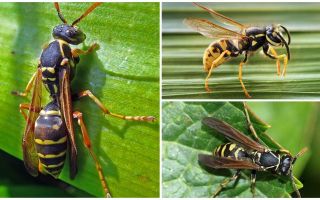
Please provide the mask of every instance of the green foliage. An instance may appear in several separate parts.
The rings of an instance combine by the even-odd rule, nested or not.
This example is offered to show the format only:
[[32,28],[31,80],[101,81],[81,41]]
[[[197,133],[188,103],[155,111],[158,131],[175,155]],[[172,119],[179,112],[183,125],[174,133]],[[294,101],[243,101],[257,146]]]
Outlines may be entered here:
[[[213,102],[208,103],[174,102],[165,102],[163,105],[163,154],[162,161],[163,197],[210,197],[219,185],[222,180],[232,175],[231,170],[212,170],[208,171],[199,165],[198,160],[198,154],[202,153],[210,155],[213,149],[219,145],[229,140],[214,132],[209,128],[202,125],[201,120],[205,117],[211,116],[225,121],[243,133],[249,134],[249,131],[241,103]],[[282,126],[275,123],[274,128],[279,131],[271,134],[272,137],[278,135],[277,139],[281,137],[283,138],[277,141],[287,149],[294,154],[311,142],[310,137],[302,138],[301,129],[305,129],[308,122],[308,117],[314,108],[314,104],[301,104],[295,103],[287,105],[283,103],[281,108],[279,104],[269,103],[251,103],[257,107],[265,108],[267,113],[271,113],[273,118],[272,122],[278,121]],[[269,173],[257,173],[256,195],[259,197],[288,197],[294,191],[288,178],[275,176]],[[230,183],[227,188],[220,193],[219,197],[251,197],[250,186],[250,171],[242,171],[240,180],[234,185]],[[256,130],[259,137],[270,147],[274,146],[273,142],[265,138],[268,126],[251,113],[251,120]],[[295,174],[300,174],[308,158],[308,154],[300,158],[294,166],[294,170]],[[288,118],[282,117],[287,113],[285,109],[291,108],[292,117]],[[299,126],[296,130],[292,129],[290,125],[295,124],[297,119],[304,119],[299,121]],[[297,179],[296,182],[299,189],[303,186]],[[287,130],[280,132],[281,128]],[[286,122],[286,126],[282,125]]]
[[[318,53],[320,48],[319,44],[320,32],[319,22],[320,14],[320,8],[319,3],[296,3],[231,3],[202,3],[207,6],[245,25],[267,25],[272,23],[281,24],[288,28],[291,34],[292,44],[290,44],[291,55],[291,59],[288,64],[287,73],[284,78],[278,77],[276,73],[276,62],[273,60],[258,52],[254,55],[250,57],[248,62],[243,69],[243,80],[246,87],[253,98],[281,99],[298,98],[308,99],[319,97],[320,72],[319,67],[320,63]],[[207,12],[189,3],[164,3],[163,10],[163,97],[168,99],[177,98],[196,98],[206,99],[210,98],[219,99],[243,99],[245,97],[238,79],[238,66],[243,57],[241,56],[223,64],[213,71],[209,84],[214,93],[206,93],[204,86],[204,80],[207,74],[203,71],[202,60],[203,53],[209,44],[214,41],[203,36],[195,32],[182,23],[183,19],[187,17],[206,18],[213,22],[218,23]],[[285,53],[284,48],[275,48],[280,53]]]
[[[159,118],[159,3],[104,3],[77,25],[87,34],[87,39],[84,45],[78,47],[86,49],[90,44],[97,42],[100,46],[99,50],[87,56],[82,56],[77,69],[77,75],[72,84],[72,91],[76,92],[86,89],[91,90],[106,106],[112,112],[129,115],[152,115]],[[22,158],[21,140],[25,123],[18,109],[19,103],[29,102],[30,98],[20,98],[9,95],[12,90],[23,90],[36,68],[42,45],[52,40],[51,35],[52,28],[56,25],[61,23],[52,3],[1,3],[0,24],[0,44],[2,51],[0,58],[0,66],[2,70],[0,77],[1,82],[0,105],[0,126],[1,130],[0,143],[0,149],[20,159]],[[92,145],[101,162],[111,192],[114,197],[159,197],[159,123],[129,122],[102,115],[102,113],[93,102],[87,98],[75,103],[75,109],[83,112],[85,122],[92,140]],[[69,180],[68,162],[61,175],[60,179],[94,196],[102,196],[103,194],[93,160],[82,144],[79,128],[76,129],[79,154],[78,161],[79,171],[75,180]],[[82,14],[92,3],[61,3],[60,7],[66,19],[71,22]],[[45,100],[48,94],[44,92]]]

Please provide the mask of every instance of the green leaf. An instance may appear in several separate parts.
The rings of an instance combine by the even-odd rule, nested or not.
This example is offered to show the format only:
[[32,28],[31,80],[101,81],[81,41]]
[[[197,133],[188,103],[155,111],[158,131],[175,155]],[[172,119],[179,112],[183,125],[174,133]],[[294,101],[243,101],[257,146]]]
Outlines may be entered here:
[[[219,145],[228,141],[221,135],[214,132],[209,128],[202,125],[201,120],[205,117],[214,117],[222,120],[228,123],[240,131],[248,135],[249,131],[245,115],[243,111],[241,103],[215,102],[206,103],[206,102],[193,103],[189,102],[165,102],[163,105],[163,150],[162,165],[163,197],[210,197],[217,188],[222,180],[231,176],[234,170],[211,170],[205,169],[198,164],[198,154],[202,153],[210,155],[213,149]],[[265,172],[258,172],[257,176],[256,191],[256,196],[261,197],[288,197],[293,191],[291,183],[287,177],[281,177]],[[219,195],[219,197],[251,197],[250,186],[250,172],[243,170],[239,180],[234,186],[232,182]],[[298,108],[305,107],[309,108],[303,114],[299,115],[295,106],[290,107],[292,111],[298,117],[284,118],[276,118],[277,114],[272,116],[278,121],[285,120],[289,124],[295,119],[309,115],[312,110],[312,104],[303,104]],[[311,141],[291,140],[287,140],[279,143],[294,153],[299,151],[298,147],[308,144]],[[251,120],[257,132],[258,136],[261,136],[267,128],[266,124],[251,114]],[[284,138],[289,136],[293,138],[299,137],[302,132],[288,131],[280,133]],[[302,170],[308,156],[303,156],[304,158],[299,158],[294,167]],[[274,105],[271,103],[255,103],[261,107],[269,109]],[[302,188],[302,184],[296,179],[297,188]],[[302,128],[308,123],[301,120],[300,124]],[[272,146],[272,141],[264,140],[265,143]],[[287,147],[287,144],[294,144],[297,146],[291,146]],[[279,113],[284,112],[277,107]]]
[[[111,112],[129,115],[152,115],[159,118],[159,3],[103,3],[78,24],[87,36],[85,44],[77,47],[85,49],[96,41],[100,46],[99,50],[87,56],[81,56],[81,60],[77,68],[77,74],[72,84],[72,91],[76,92],[88,89],[103,102]],[[0,149],[20,159],[22,158],[21,140],[25,122],[18,109],[19,104],[29,102],[30,98],[21,98],[10,95],[12,90],[23,90],[31,76],[35,72],[42,45],[52,41],[51,32],[53,27],[61,22],[52,3],[1,3],[0,24],[0,43],[2,50],[0,57],[0,66],[2,70],[0,77],[1,82],[0,105],[0,125],[2,132],[0,139]],[[74,109],[83,112],[85,123],[88,129],[94,151],[100,159],[111,193],[115,197],[159,197],[159,122],[152,123],[125,121],[104,115],[90,99],[84,99],[74,103]],[[68,161],[59,178],[68,183],[95,196],[102,196],[103,194],[97,171],[88,151],[84,148],[79,128],[76,128],[76,140],[79,152],[78,161],[79,173],[73,181],[69,179]],[[60,7],[66,19],[71,22],[81,15],[92,3],[61,3]],[[49,94],[45,91],[43,95],[47,100]]]
[[[318,85],[320,84],[319,61],[318,55],[319,49],[320,28],[318,21],[320,17],[320,8],[317,3],[305,3],[302,8],[300,3],[244,3],[246,2],[236,3],[201,3],[243,24],[251,26],[253,25],[264,26],[273,23],[284,25],[291,33],[292,44],[290,44],[291,58],[288,64],[287,72],[284,78],[278,77],[276,73],[276,61],[268,58],[258,51],[254,55],[249,57],[249,62],[243,67],[243,81],[248,91],[253,98],[281,99],[287,99],[291,98],[300,99],[310,99],[318,97],[320,92]],[[213,92],[208,94],[204,88],[204,81],[207,75],[203,69],[202,61],[203,53],[208,46],[215,40],[206,38],[200,34],[193,31],[182,23],[183,19],[189,17],[204,18],[217,23],[207,12],[189,3],[182,3],[163,3],[163,64],[163,97],[167,99],[196,98],[206,99],[210,98],[219,99],[243,99],[245,97],[238,79],[238,70],[239,64],[244,56],[240,56],[224,64],[213,70],[212,76],[209,80],[209,85]],[[275,48],[280,53],[285,53],[284,48]]]

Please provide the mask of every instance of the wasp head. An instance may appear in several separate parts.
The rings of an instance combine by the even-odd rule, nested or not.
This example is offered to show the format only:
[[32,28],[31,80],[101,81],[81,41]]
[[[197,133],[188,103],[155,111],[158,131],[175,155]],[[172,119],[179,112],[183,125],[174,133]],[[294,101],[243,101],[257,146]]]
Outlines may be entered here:
[[62,14],[58,3],[56,1],[54,4],[58,14],[58,16],[63,23],[53,28],[53,37],[56,39],[61,39],[71,44],[72,44],[76,45],[81,43],[86,39],[86,35],[76,26],[74,26],[78,23],[85,17],[101,4],[101,3],[97,2],[92,4],[81,16],[74,21],[73,21],[71,25],[68,25],[67,21]]
[[[266,38],[269,44],[270,44],[273,46],[285,46],[286,48],[288,59],[290,59],[290,52],[289,47],[291,40],[290,34],[288,30],[283,26],[279,24],[277,25],[270,25],[266,27]],[[283,36],[283,32],[286,33],[288,40],[288,41],[285,40]]]
[[75,45],[82,43],[86,38],[86,35],[76,26],[71,26],[67,24],[61,24],[55,27],[54,26],[53,32],[52,34],[55,39],[61,39],[67,42],[68,43]]
[[291,154],[284,154],[281,158],[280,164],[277,171],[279,175],[284,175],[289,176],[287,175],[292,175],[292,168],[295,163],[297,159],[297,158],[304,154],[308,149],[305,147],[296,155],[294,156],[289,155]]
[[287,176],[291,173],[292,169],[293,161],[293,157],[291,155],[285,154],[287,155],[283,155],[281,158],[280,164],[278,168],[277,172],[279,175],[283,175]]

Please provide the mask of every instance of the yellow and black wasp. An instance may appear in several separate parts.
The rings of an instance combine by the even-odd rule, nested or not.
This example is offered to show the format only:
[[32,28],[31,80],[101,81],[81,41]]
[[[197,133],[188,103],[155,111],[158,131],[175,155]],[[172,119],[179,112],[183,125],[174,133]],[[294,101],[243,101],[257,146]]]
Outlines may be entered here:
[[[287,64],[290,59],[290,52],[289,47],[291,38],[288,30],[283,26],[279,24],[274,24],[263,27],[251,27],[245,26],[213,10],[196,3],[193,4],[210,13],[215,19],[224,24],[231,26],[237,30],[233,31],[213,23],[205,19],[189,18],[185,19],[184,23],[196,31],[209,38],[218,39],[220,40],[212,42],[205,51],[203,57],[203,63],[204,69],[208,74],[205,80],[205,88],[207,92],[211,92],[209,85],[209,79],[212,73],[213,69],[235,57],[244,54],[244,59],[240,62],[238,78],[246,97],[251,98],[242,80],[242,71],[243,65],[247,62],[249,54],[256,51],[262,47],[264,54],[273,59],[276,59],[277,73],[279,75],[285,76]],[[287,54],[278,55],[273,46],[285,46]],[[283,70],[281,74],[280,70],[280,60],[283,59]],[[284,39],[283,32],[288,36],[287,41]]]
[[[153,121],[156,119],[151,116],[128,116],[112,113],[88,90],[72,95],[70,85],[75,75],[76,67],[80,60],[79,56],[87,54],[96,49],[98,45],[93,43],[87,51],[79,49],[71,49],[70,44],[77,45],[83,42],[86,38],[85,34],[75,25],[102,3],[94,3],[77,19],[70,25],[66,21],[62,14],[58,3],[54,3],[57,12],[59,17],[63,23],[58,25],[54,28],[52,33],[54,40],[44,48],[41,54],[37,70],[32,77],[27,86],[24,92],[20,92],[14,91],[13,94],[20,96],[26,96],[32,90],[32,98],[30,104],[20,104],[20,110],[27,122],[22,141],[24,163],[27,170],[32,176],[38,176],[38,173],[48,174],[57,179],[64,165],[68,147],[70,155],[70,176],[73,180],[77,173],[77,150],[73,122],[74,117],[80,126],[84,145],[88,150],[95,163],[98,174],[106,197],[111,197],[103,171],[99,161],[93,150],[87,130],[83,120],[83,116],[81,112],[72,110],[72,101],[86,96],[91,98],[105,114],[126,120],[147,121]],[[41,101],[42,95],[42,82],[50,94],[51,101],[46,106],[42,107]],[[24,112],[28,109],[28,113]]]
[[210,117],[207,117],[202,120],[203,124],[213,129],[231,141],[225,144],[220,145],[214,149],[212,155],[200,154],[198,156],[199,163],[210,168],[217,169],[234,169],[237,171],[233,176],[222,181],[212,196],[215,197],[220,193],[222,189],[226,187],[231,181],[235,181],[240,175],[240,171],[244,169],[251,170],[251,191],[254,197],[255,193],[256,171],[272,172],[270,173],[281,176],[286,176],[290,178],[294,190],[299,198],[301,196],[294,182],[293,167],[298,157],[306,152],[308,148],[303,148],[296,156],[292,156],[289,151],[280,146],[278,143],[274,143],[281,148],[276,151],[271,150],[270,148],[260,143],[255,131],[250,121],[249,116],[247,116],[247,120],[252,133],[255,137],[256,141],[245,135],[227,123],[218,119]]

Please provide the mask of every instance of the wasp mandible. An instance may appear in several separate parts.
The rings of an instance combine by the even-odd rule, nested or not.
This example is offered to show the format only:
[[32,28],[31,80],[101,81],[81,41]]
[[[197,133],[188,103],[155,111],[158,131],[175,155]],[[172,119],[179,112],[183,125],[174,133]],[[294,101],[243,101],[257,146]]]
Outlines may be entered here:
[[[291,40],[289,31],[283,26],[279,24],[274,24],[262,27],[245,26],[213,10],[196,3],[192,3],[195,5],[210,13],[216,20],[224,24],[231,26],[238,31],[233,31],[213,23],[205,19],[189,18],[185,19],[184,23],[196,31],[209,38],[218,39],[220,40],[212,42],[205,51],[203,57],[203,63],[204,69],[208,74],[205,80],[205,88],[207,92],[211,92],[209,85],[209,79],[214,69],[233,58],[238,56],[244,54],[244,59],[240,62],[238,78],[246,97],[251,98],[242,80],[242,71],[243,65],[247,62],[249,54],[258,50],[262,47],[264,54],[273,59],[276,59],[277,73],[279,75],[285,76],[288,60],[290,60],[290,52],[289,47]],[[287,53],[279,55],[273,47],[285,46]],[[283,69],[282,74],[280,67],[280,60],[283,60]],[[287,34],[287,40],[284,38],[283,33]]]
[[[96,168],[106,197],[111,197],[99,159],[95,154],[85,125],[83,119],[83,114],[78,111],[74,111],[72,107],[72,101],[86,96],[93,100],[104,113],[119,118],[126,120],[145,121],[153,121],[156,119],[152,116],[126,116],[110,112],[88,89],[77,94],[71,94],[71,82],[75,76],[76,66],[80,60],[79,56],[87,54],[98,48],[97,44],[91,45],[88,50],[75,49],[71,49],[70,45],[77,45],[84,42],[86,36],[76,25],[85,17],[102,3],[94,3],[78,18],[69,25],[62,14],[58,3],[53,3],[60,19],[64,23],[55,26],[52,33],[54,40],[44,48],[41,54],[37,70],[32,77],[27,86],[24,92],[13,91],[13,95],[26,96],[32,91],[31,104],[20,104],[20,111],[27,122],[24,132],[22,144],[23,150],[23,158],[26,169],[33,176],[38,176],[38,173],[48,174],[57,179],[63,167],[65,161],[67,150],[69,144],[70,162],[70,178],[74,179],[77,173],[77,150],[73,122],[73,118],[77,119],[78,124],[81,130],[84,145],[88,150],[95,163]],[[41,103],[42,93],[42,82],[50,94],[51,101],[46,106],[42,107]],[[28,113],[24,112],[28,109]]]
[[[298,157],[306,152],[308,148],[303,148],[296,156],[292,156],[288,150],[284,149],[280,149],[276,151],[271,150],[270,148],[248,137],[227,123],[218,119],[210,117],[202,119],[202,123],[226,137],[231,142],[220,145],[214,149],[212,155],[200,154],[198,156],[199,163],[210,168],[219,169],[234,169],[237,171],[233,176],[222,181],[212,196],[216,197],[221,191],[225,187],[232,181],[235,181],[240,175],[240,171],[244,169],[252,170],[251,175],[251,191],[254,197],[255,193],[256,171],[265,171],[270,172],[276,175],[285,176],[289,177],[291,180],[292,186],[298,197],[301,197],[299,192],[294,182],[293,167]],[[252,131],[253,127],[249,121],[250,130]],[[257,137],[256,140],[260,140]],[[256,136],[255,130],[254,135]]]

